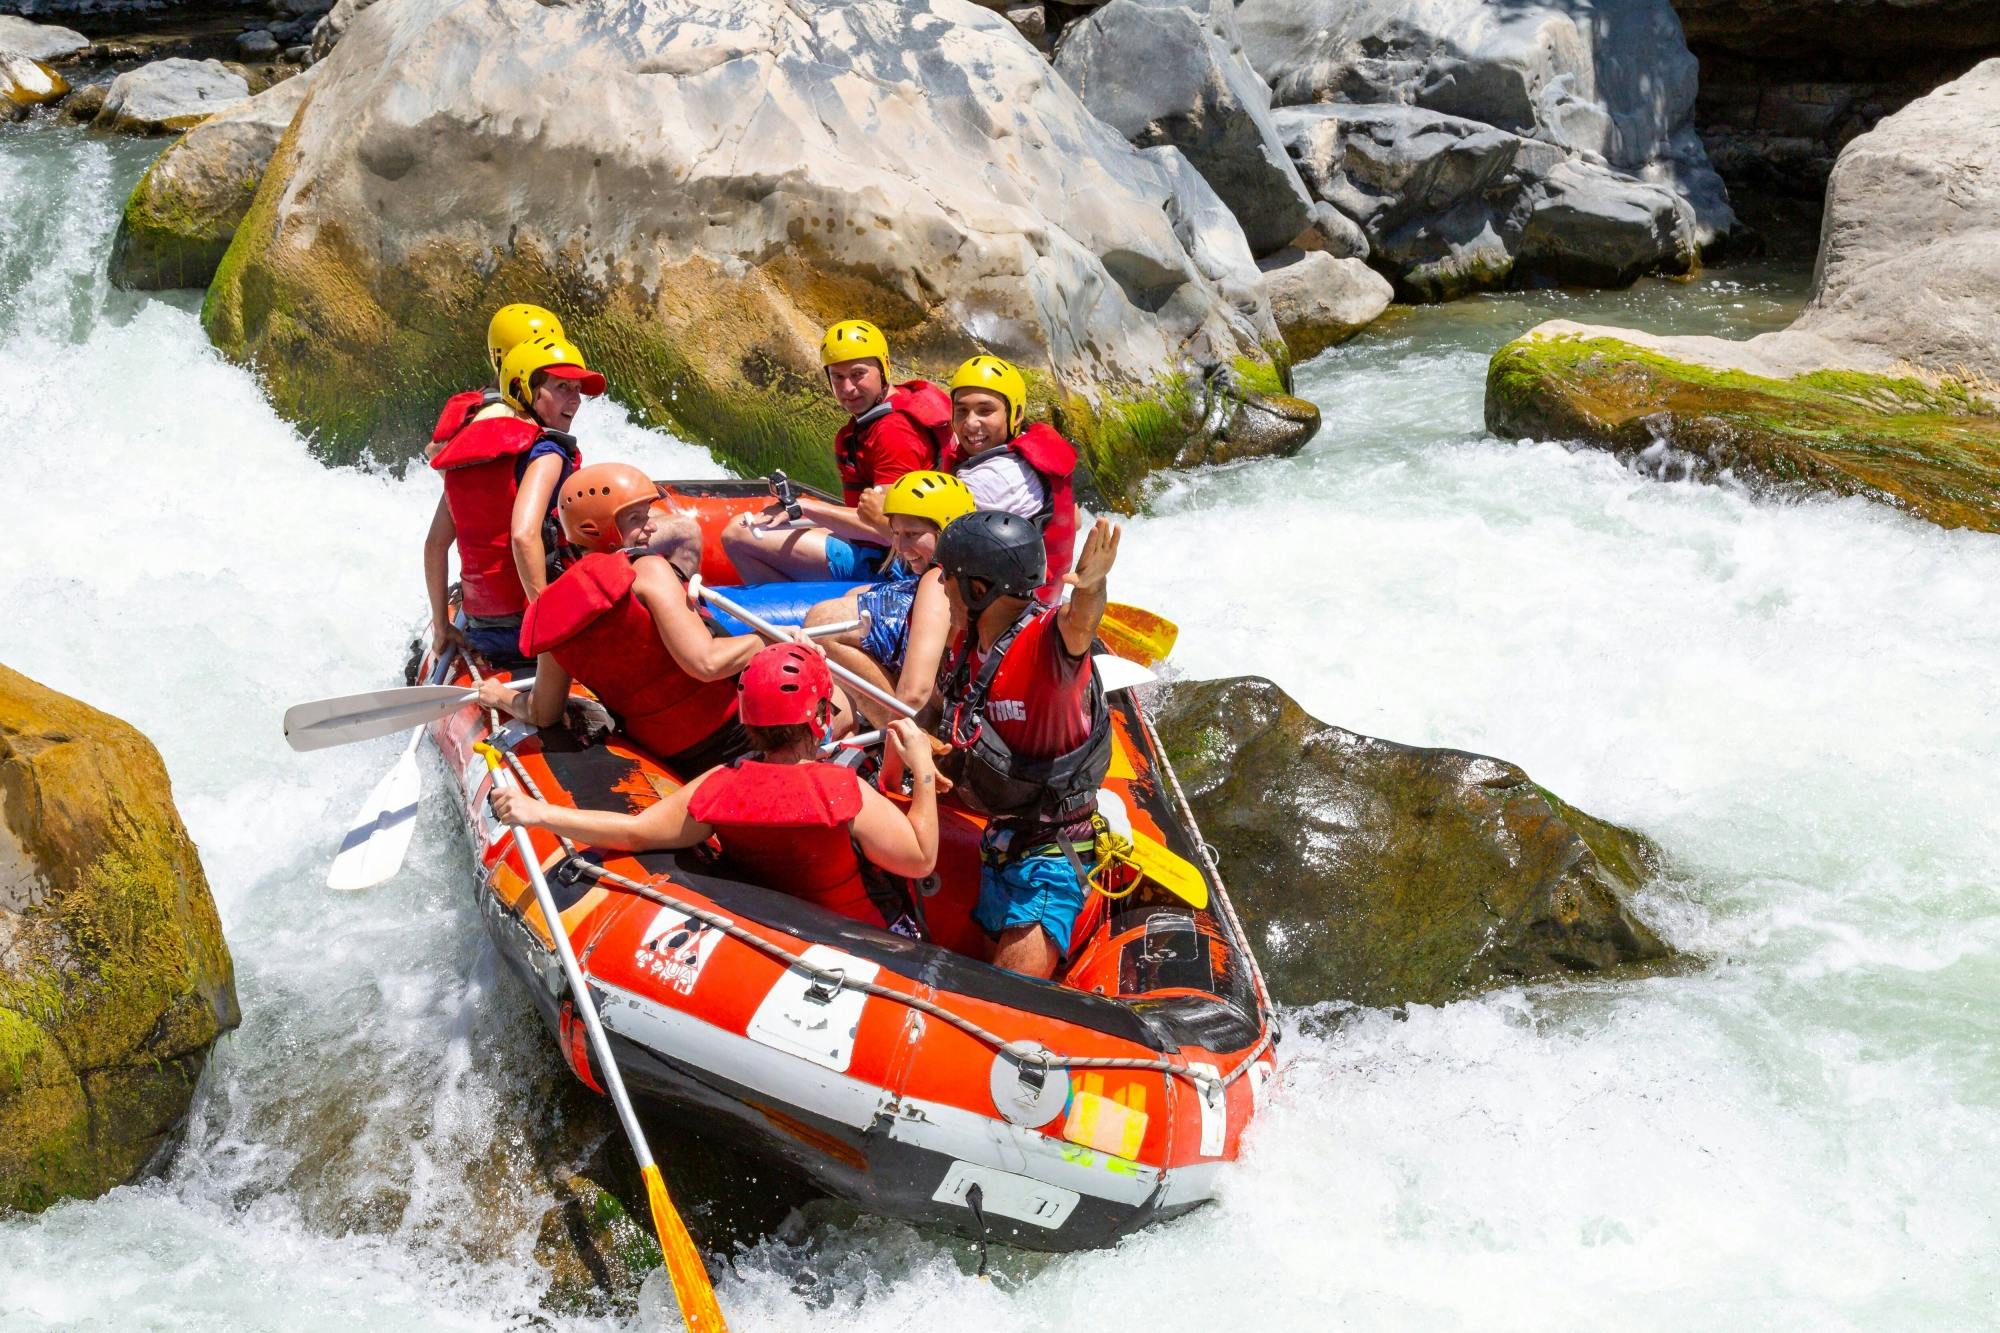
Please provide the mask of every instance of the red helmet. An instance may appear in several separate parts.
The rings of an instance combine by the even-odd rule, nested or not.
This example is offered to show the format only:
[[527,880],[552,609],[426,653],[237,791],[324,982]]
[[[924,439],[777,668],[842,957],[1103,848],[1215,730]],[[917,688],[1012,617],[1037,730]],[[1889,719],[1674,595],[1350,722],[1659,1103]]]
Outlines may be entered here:
[[824,655],[798,643],[781,643],[765,647],[751,659],[739,679],[739,715],[746,726],[765,727],[817,723],[823,703],[832,700],[833,680]]

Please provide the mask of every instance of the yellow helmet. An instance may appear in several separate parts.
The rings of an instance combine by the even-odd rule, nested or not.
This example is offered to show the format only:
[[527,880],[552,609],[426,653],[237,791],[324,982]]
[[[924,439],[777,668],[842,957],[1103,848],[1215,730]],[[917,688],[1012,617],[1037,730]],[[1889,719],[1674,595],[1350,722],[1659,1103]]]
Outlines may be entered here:
[[976,501],[963,481],[947,473],[931,470],[916,470],[904,474],[890,488],[883,499],[884,514],[910,516],[929,520],[942,530],[954,520],[977,509]]
[[523,412],[530,411],[533,394],[533,377],[536,372],[543,371],[578,381],[581,391],[590,397],[604,393],[606,385],[604,376],[587,368],[580,350],[560,338],[539,336],[527,339],[509,351],[503,359],[500,375],[500,390],[505,401]]
[[820,357],[823,368],[844,361],[872,358],[877,360],[886,381],[889,371],[889,352],[886,338],[876,326],[864,320],[843,320],[832,325],[825,331],[820,346]]
[[1005,360],[989,355],[978,355],[963,363],[950,380],[949,386],[954,398],[961,389],[979,389],[999,395],[1009,407],[1008,428],[1011,434],[1020,432],[1025,415],[1027,392],[1025,382],[1019,371]]
[[523,303],[512,303],[496,311],[489,322],[487,340],[490,358],[496,378],[500,373],[506,354],[528,338],[540,336],[561,340],[566,337],[563,327],[555,315],[540,306]]

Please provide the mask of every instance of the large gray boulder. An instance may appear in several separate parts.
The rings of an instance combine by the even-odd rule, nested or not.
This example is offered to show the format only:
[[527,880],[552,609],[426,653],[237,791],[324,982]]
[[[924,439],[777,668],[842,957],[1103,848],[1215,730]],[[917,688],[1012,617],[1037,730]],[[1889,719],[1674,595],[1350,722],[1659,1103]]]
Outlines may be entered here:
[[1556,146],[1478,122],[1410,106],[1325,104],[1277,110],[1272,119],[1311,190],[1366,232],[1369,258],[1411,300],[1443,300],[1486,287],[1549,281],[1618,285],[1649,271],[1684,272],[1696,261],[1699,243],[1691,212],[1672,190],[1568,155]]
[[[1244,0],[1237,13],[1245,49],[1281,107],[1314,107],[1334,136],[1346,122],[1365,143],[1332,142],[1365,158],[1343,182],[1343,163],[1325,160],[1319,175],[1300,162],[1309,191],[1360,221],[1379,250],[1378,232],[1414,226],[1428,236],[1405,236],[1405,258],[1374,256],[1389,271],[1437,265],[1447,276],[1444,292],[1529,280],[1621,282],[1649,269],[1679,271],[1735,225],[1724,187],[1709,164],[1692,122],[1697,71],[1668,0],[1523,0],[1500,7],[1480,0],[1368,0],[1335,6],[1320,0]],[[1356,192],[1379,197],[1403,191],[1404,199],[1378,202],[1376,227],[1342,200]],[[1297,159],[1301,121],[1273,117]],[[1670,197],[1676,218],[1663,228],[1656,192]],[[1435,286],[1421,273],[1404,284],[1413,295]],[[1488,182],[1499,182],[1504,199],[1477,197]],[[1562,233],[1572,223],[1579,233],[1573,244]]]
[[[1248,363],[1278,382],[1277,331],[1252,279],[1233,292],[1214,251],[1190,241],[1187,180],[1101,123],[1003,17],[965,1],[637,0],[558,6],[527,0],[400,0],[357,11],[270,168],[206,299],[204,322],[224,352],[259,366],[278,409],[315,427],[332,454],[406,454],[441,397],[484,373],[480,312],[511,299],[550,303],[629,406],[719,448],[738,467],[832,480],[830,441],[839,419],[817,371],[818,332],[838,317],[867,316],[886,328],[903,369],[941,374],[978,349],[1010,357],[1028,373],[1034,411],[1058,413],[1108,498],[1124,499],[1146,469],[1182,458],[1209,419],[1214,369]],[[1279,445],[1296,449],[1312,432],[1306,422]]]
[[82,54],[90,45],[89,39],[72,29],[52,24],[37,23],[11,14],[0,14],[0,51],[8,51],[43,63],[59,63]]
[[1294,358],[1301,361],[1353,336],[1381,315],[1394,297],[1391,284],[1358,258],[1341,258],[1326,250],[1306,252],[1288,249],[1270,257],[1264,263],[1264,286],[1274,317]]
[[1830,180],[1813,296],[1792,327],[1739,343],[1711,337],[1671,337],[1558,321],[1539,326],[1500,350],[1489,369],[1485,419],[1496,434],[1584,440],[1643,461],[1671,453],[1676,472],[1732,478],[1787,492],[1804,489],[1870,497],[1945,526],[2000,531],[2000,272],[2000,61],[1996,58],[1893,115],[1844,149]]
[[127,200],[109,262],[109,278],[118,286],[141,289],[200,288],[208,285],[251,202],[272,155],[313,85],[315,73],[309,70],[229,107],[201,122],[163,152],[140,180]]
[[180,133],[251,95],[247,80],[215,60],[194,60],[176,57],[145,64],[114,79],[95,123],[100,128],[148,135]]
[[1171,145],[1183,151],[1238,219],[1253,253],[1264,256],[1290,243],[1311,223],[1311,201],[1270,122],[1270,91],[1244,54],[1229,0],[1112,0],[1067,29],[1055,53],[1055,67],[1095,115],[1140,146]]

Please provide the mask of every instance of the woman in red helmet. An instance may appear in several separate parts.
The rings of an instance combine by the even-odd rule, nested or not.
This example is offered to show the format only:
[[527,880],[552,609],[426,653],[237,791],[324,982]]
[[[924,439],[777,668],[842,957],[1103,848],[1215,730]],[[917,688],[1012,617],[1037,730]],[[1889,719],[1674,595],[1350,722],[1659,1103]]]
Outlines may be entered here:
[[793,895],[864,924],[904,929],[894,892],[872,894],[863,861],[890,875],[919,879],[932,873],[937,853],[936,775],[929,739],[906,719],[889,726],[891,740],[912,777],[912,798],[907,813],[861,780],[851,768],[818,759],[821,744],[831,733],[833,682],[823,654],[812,644],[782,643],[764,648],[751,660],[738,685],[739,710],[753,749],[750,757],[711,769],[641,813],[630,814],[552,806],[509,789],[496,790],[493,807],[504,821],[545,828],[594,847],[633,851],[688,848],[715,836],[726,873]]
[[715,637],[704,614],[690,606],[685,583],[699,571],[700,531],[691,516],[653,513],[659,490],[639,469],[626,464],[596,464],[579,470],[561,486],[556,504],[566,542],[584,553],[527,607],[520,626],[519,651],[538,659],[535,687],[524,696],[489,680],[481,686],[481,702],[545,727],[561,717],[572,677],[591,689],[618,718],[621,730],[682,778],[748,752],[732,680],[763,644],[755,635]]

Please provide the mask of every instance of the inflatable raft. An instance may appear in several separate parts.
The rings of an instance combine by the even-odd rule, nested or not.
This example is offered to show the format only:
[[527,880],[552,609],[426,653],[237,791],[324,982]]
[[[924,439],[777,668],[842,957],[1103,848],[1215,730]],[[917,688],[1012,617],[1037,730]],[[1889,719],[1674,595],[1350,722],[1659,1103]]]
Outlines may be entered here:
[[[938,871],[916,889],[930,936],[924,943],[841,918],[769,886],[720,877],[699,850],[640,854],[605,852],[531,834],[629,1088],[639,1108],[780,1161],[834,1195],[875,1213],[1044,1251],[1096,1247],[1207,1201],[1257,1109],[1273,1067],[1271,1012],[1262,979],[1149,722],[1129,692],[1112,696],[1116,754],[1106,786],[1138,828],[1204,868],[1210,902],[1199,911],[1141,879],[1116,899],[1092,892],[1057,981],[1031,980],[981,962],[985,939],[969,916],[977,893],[979,818],[941,799]],[[491,777],[474,744],[492,740],[518,780],[545,800],[588,808],[641,810],[683,779],[615,734],[591,742],[564,724],[542,730],[466,708],[433,725],[432,734],[455,777],[478,871],[482,920],[509,967],[523,979],[577,1077],[601,1090],[548,933],[513,842],[488,807]],[[703,518],[705,578],[719,585],[734,577],[716,537],[726,520],[769,499],[761,482],[662,483],[663,492]],[[794,622],[817,593],[777,584],[736,595],[766,618]],[[460,660],[450,680],[470,683],[473,671]]]

